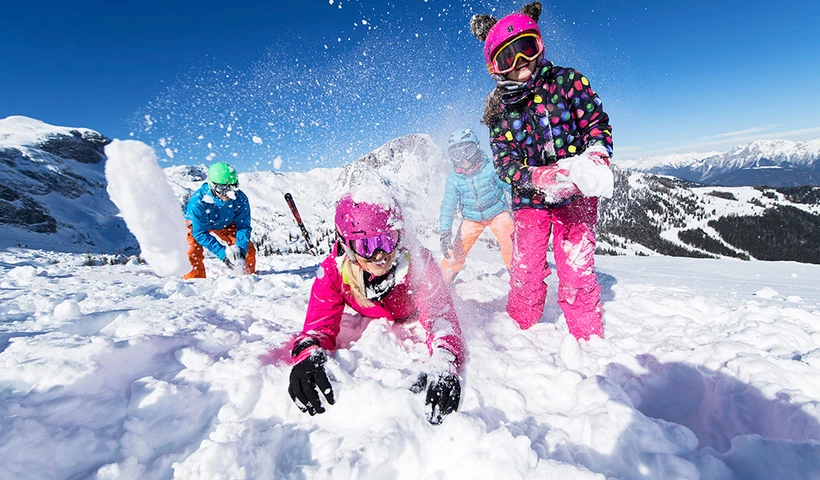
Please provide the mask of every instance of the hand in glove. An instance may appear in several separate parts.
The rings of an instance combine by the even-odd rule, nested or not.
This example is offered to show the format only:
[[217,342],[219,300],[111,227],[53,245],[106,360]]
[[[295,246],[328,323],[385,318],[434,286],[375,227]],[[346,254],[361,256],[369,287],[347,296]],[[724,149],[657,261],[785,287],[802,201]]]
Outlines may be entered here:
[[324,367],[327,357],[325,353],[314,339],[308,339],[297,344],[293,351],[294,363],[290,376],[290,384],[288,390],[290,397],[302,412],[307,412],[312,416],[318,413],[324,413],[325,409],[319,395],[319,391],[323,394],[328,404],[333,405],[335,401],[333,392]]
[[581,193],[578,188],[570,179],[570,172],[556,164],[552,164],[547,166],[533,168],[532,177],[532,183],[544,196],[546,202],[552,204],[559,203],[573,196]]
[[452,247],[452,234],[450,230],[440,231],[440,243],[441,251],[446,259],[451,258],[449,252]]
[[[428,373],[421,373],[416,381],[410,388],[414,393],[419,393],[426,388],[426,394],[425,405],[429,407],[427,414],[427,421],[434,425],[440,424],[445,416],[457,410],[460,401],[461,391],[460,381],[456,373],[457,369],[454,355],[448,351],[438,347],[431,360],[432,371]],[[441,370],[440,359],[445,361],[445,369]]]
[[590,197],[606,197],[611,198],[614,190],[614,179],[613,174],[609,166],[610,162],[609,156],[605,148],[601,146],[595,146],[588,149],[581,155],[560,160],[557,164],[562,168],[569,171],[569,178],[578,188],[583,195]]
[[244,256],[238,246],[234,245],[229,246],[225,247],[225,257],[222,262],[230,269],[244,269]]

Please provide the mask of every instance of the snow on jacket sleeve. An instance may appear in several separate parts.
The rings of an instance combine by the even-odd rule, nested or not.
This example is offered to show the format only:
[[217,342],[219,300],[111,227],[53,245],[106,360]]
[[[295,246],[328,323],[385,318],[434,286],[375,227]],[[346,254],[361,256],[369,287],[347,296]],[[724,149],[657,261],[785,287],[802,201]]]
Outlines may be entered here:
[[420,251],[413,259],[411,283],[413,293],[419,313],[419,320],[427,334],[427,344],[431,353],[438,347],[444,348],[454,355],[457,363],[461,364],[462,352],[461,330],[450,291],[445,284],[439,268],[432,255],[426,248],[420,247]]
[[446,181],[443,201],[442,202],[440,212],[440,222],[439,231],[451,231],[455,213],[459,203],[459,193],[456,187],[455,175],[452,173],[447,176]]
[[300,335],[296,338],[294,345],[307,338],[313,338],[317,340],[321,348],[329,351],[335,349],[336,338],[340,330],[341,319],[344,311],[345,300],[342,291],[342,277],[336,262],[336,254],[335,249],[330,256],[324,260],[319,268],[311,290],[304,326]]
[[[580,132],[584,151],[593,146],[604,146],[611,157],[613,144],[608,114],[604,112],[601,100],[591,87],[587,78],[577,70],[569,70],[572,81],[571,88],[567,93],[568,103],[572,105],[571,112]],[[582,152],[569,152],[573,154]]]
[[235,215],[234,222],[237,228],[236,239],[236,244],[244,257],[247,253],[248,247],[252,230],[251,223],[251,218],[249,201],[244,192],[237,191]]

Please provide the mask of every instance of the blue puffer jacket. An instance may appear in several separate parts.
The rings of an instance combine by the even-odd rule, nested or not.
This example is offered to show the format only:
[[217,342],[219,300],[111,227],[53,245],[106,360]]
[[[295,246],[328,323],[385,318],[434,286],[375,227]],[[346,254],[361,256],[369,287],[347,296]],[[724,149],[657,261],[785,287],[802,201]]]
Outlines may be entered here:
[[243,256],[246,255],[252,229],[249,202],[247,196],[240,190],[236,191],[235,200],[223,201],[213,195],[209,186],[206,182],[196,191],[192,195],[185,208],[185,218],[192,223],[192,233],[195,241],[213,253],[222,261],[225,257],[225,248],[208,231],[213,230],[223,229],[234,223],[237,229],[236,242]]
[[485,158],[485,162],[476,173],[470,176],[452,171],[447,176],[443,201],[440,212],[440,231],[447,231],[451,230],[456,209],[461,206],[461,214],[464,219],[479,222],[489,220],[510,208],[509,202],[505,193],[510,191],[510,186],[500,180],[494,168],[489,159]]

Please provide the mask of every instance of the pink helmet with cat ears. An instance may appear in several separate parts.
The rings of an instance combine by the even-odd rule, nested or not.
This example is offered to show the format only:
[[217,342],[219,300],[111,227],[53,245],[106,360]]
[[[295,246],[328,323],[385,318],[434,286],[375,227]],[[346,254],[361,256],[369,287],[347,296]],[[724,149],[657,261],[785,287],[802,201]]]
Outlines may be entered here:
[[523,13],[514,13],[503,18],[493,25],[487,34],[485,42],[484,51],[485,63],[490,66],[493,62],[493,55],[506,43],[523,33],[529,32],[534,33],[541,37],[541,33],[536,21],[531,17]]

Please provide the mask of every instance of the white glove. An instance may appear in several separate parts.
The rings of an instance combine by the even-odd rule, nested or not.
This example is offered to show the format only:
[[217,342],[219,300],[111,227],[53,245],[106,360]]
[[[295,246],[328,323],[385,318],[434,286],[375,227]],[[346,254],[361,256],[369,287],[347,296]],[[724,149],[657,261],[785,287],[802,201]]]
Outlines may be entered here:
[[604,147],[592,147],[580,155],[563,159],[558,162],[560,168],[569,172],[569,180],[576,185],[583,195],[590,197],[612,197],[614,188],[614,177],[609,165],[609,155]]

